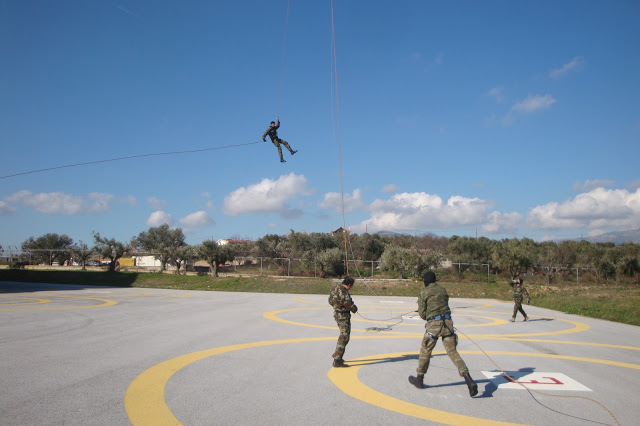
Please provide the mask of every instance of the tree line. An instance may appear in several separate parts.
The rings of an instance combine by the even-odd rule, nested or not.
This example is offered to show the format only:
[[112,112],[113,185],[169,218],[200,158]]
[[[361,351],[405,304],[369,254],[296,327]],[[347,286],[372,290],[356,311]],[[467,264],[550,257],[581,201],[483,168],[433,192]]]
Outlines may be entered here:
[[419,236],[401,235],[326,233],[303,233],[292,231],[286,235],[268,234],[254,241],[247,240],[220,245],[213,241],[205,241],[201,244],[193,246],[187,244],[182,229],[161,225],[142,232],[127,242],[122,242],[93,233],[94,242],[92,246],[82,242],[75,243],[69,236],[51,233],[36,238],[31,237],[22,243],[22,253],[29,253],[34,263],[63,263],[71,259],[85,266],[89,258],[95,254],[110,260],[109,269],[114,270],[117,259],[133,252],[145,252],[153,255],[159,262],[163,271],[171,264],[178,274],[185,270],[184,265],[200,260],[206,261],[213,275],[217,276],[219,265],[239,257],[258,257],[276,259],[299,259],[300,265],[294,273],[305,276],[318,269],[323,277],[344,275],[345,259],[379,263],[379,272],[404,278],[421,277],[426,270],[440,268],[445,264],[452,265],[452,270],[460,279],[469,270],[482,270],[510,277],[531,273],[543,275],[550,284],[560,275],[569,274],[577,269],[590,271],[598,280],[610,281],[637,277],[640,272],[640,245],[632,243],[616,245],[612,243],[591,243],[587,241],[537,242],[529,238],[493,240],[484,237],[476,238],[459,236],[445,237],[428,234]]

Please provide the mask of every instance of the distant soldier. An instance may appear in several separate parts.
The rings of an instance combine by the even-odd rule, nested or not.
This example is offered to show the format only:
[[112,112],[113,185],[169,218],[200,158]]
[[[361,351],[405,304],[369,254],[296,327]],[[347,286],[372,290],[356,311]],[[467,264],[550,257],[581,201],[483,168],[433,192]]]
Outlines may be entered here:
[[523,279],[519,277],[511,281],[510,285],[512,286],[513,292],[513,298],[515,303],[512,317],[509,322],[515,322],[516,316],[519,311],[524,317],[524,321],[528,321],[528,317],[522,307],[522,303],[525,295],[527,298],[527,304],[530,304],[530,297],[528,292],[524,286],[523,286]]
[[280,139],[277,134],[277,130],[280,126],[279,118],[277,116],[277,124],[273,121],[271,122],[269,127],[264,133],[262,137],[264,143],[266,141],[266,137],[268,134],[273,144],[277,147],[281,163],[282,162],[287,162],[283,158],[281,144],[285,146],[293,156],[298,150],[292,150],[288,143],[284,140]]
[[343,360],[343,356],[347,345],[350,339],[351,323],[351,313],[356,313],[358,309],[354,303],[349,292],[353,286],[355,281],[351,276],[346,276],[343,281],[332,288],[329,295],[328,302],[334,309],[334,318],[340,330],[340,335],[337,342],[335,351],[333,355],[333,367],[348,367]]
[[459,375],[465,379],[471,398],[478,393],[477,385],[470,376],[468,368],[456,349],[458,338],[454,331],[453,322],[451,318],[451,311],[448,304],[449,297],[446,289],[436,284],[435,272],[429,271],[423,276],[424,288],[421,292],[418,299],[418,312],[421,318],[427,321],[425,334],[422,341],[417,372],[417,377],[409,376],[408,381],[421,390],[424,386],[423,379],[428,369],[432,352],[440,336],[448,356],[458,369]]

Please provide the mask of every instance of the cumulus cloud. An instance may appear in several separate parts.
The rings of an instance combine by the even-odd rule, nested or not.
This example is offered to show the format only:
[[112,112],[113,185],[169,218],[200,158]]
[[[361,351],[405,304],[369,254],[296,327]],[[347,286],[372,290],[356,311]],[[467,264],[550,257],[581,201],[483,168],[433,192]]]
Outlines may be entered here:
[[579,191],[590,191],[590,190],[602,187],[612,186],[616,183],[611,180],[586,180],[583,185],[577,182],[573,185],[573,189]]
[[518,230],[523,218],[521,214],[516,212],[508,213],[502,213],[494,211],[489,214],[487,223],[483,224],[482,229],[483,232],[489,234],[510,234],[514,233]]
[[159,198],[154,197],[151,197],[147,198],[147,201],[151,206],[154,210],[159,211],[157,210],[162,210],[166,207],[167,203],[166,201],[158,199]]
[[4,215],[8,215],[15,211],[15,207],[4,201],[0,201],[0,216]]
[[544,95],[530,95],[522,101],[515,103],[512,108],[513,111],[527,114],[535,112],[539,110],[546,109],[550,108],[556,101],[550,94],[546,94]]
[[492,206],[492,202],[475,198],[470,198],[459,196],[451,196],[445,204],[439,196],[421,192],[419,193],[405,193],[395,194],[388,200],[375,200],[369,207],[371,214],[371,218],[361,223],[360,227],[364,228],[365,223],[376,229],[399,232],[420,230],[428,228],[444,229],[467,225],[474,225],[485,223],[488,219],[488,211]]
[[87,194],[85,197],[72,195],[59,192],[43,193],[34,194],[26,189],[15,193],[6,198],[9,202],[21,203],[26,206],[31,207],[38,212],[46,214],[60,214],[73,215],[106,213],[110,208],[109,203],[113,200],[114,196],[110,194],[99,193],[95,192]]
[[184,217],[179,220],[180,223],[191,228],[198,227],[204,227],[216,224],[214,222],[205,211],[198,211]]
[[[345,212],[351,212],[365,208],[366,208],[366,205],[362,199],[361,189],[355,189],[351,195],[345,193],[344,200],[344,206]],[[319,207],[333,211],[337,213],[342,213],[342,202],[340,193],[334,192],[325,193],[323,200],[318,205]]]
[[399,186],[395,184],[390,184],[382,187],[381,190],[382,193],[387,193],[396,192],[399,190]]
[[149,217],[146,222],[148,226],[155,227],[165,224],[172,226],[174,222],[172,217],[170,214],[163,211],[153,211]]
[[558,68],[551,70],[548,76],[555,79],[559,78],[572,71],[579,71],[583,66],[585,62],[584,58],[580,56],[574,58],[569,62]]
[[631,229],[640,228],[640,188],[633,192],[622,189],[606,189],[601,187],[578,195],[574,198],[563,203],[551,202],[531,209],[527,216],[527,226],[536,229],[552,229],[573,228],[604,229],[608,228]]
[[266,178],[256,184],[245,187],[240,187],[225,197],[223,204],[223,210],[226,215],[235,216],[241,214],[278,213],[288,218],[300,216],[303,213],[299,210],[290,208],[287,203],[299,196],[304,195],[310,195],[312,191],[307,188],[307,181],[304,176],[292,173],[280,176],[276,181]]

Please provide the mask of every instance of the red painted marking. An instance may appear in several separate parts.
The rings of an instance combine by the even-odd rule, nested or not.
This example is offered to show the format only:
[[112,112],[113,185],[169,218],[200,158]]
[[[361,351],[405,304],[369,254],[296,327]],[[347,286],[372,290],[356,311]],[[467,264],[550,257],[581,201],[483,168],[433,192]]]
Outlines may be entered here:
[[552,381],[550,382],[540,382],[534,379],[530,381],[517,381],[512,379],[511,377],[504,375],[503,377],[508,381],[513,383],[526,384],[538,384],[559,385],[563,385],[564,383],[552,377],[543,377],[544,379],[548,379]]

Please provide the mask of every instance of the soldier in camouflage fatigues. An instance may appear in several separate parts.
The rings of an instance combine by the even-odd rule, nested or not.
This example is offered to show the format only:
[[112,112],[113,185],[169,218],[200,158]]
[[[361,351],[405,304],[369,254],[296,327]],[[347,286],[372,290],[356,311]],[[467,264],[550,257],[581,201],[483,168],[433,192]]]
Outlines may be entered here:
[[281,144],[285,146],[293,156],[297,151],[292,149],[287,142],[279,138],[277,134],[277,130],[280,126],[279,118],[277,118],[277,124],[273,121],[271,122],[269,127],[264,133],[262,137],[264,143],[266,141],[266,137],[268,134],[273,144],[277,147],[281,163],[282,162],[287,162],[283,158]]
[[421,318],[427,321],[425,334],[422,341],[417,372],[417,377],[409,376],[409,382],[421,390],[424,386],[423,380],[429,366],[431,354],[439,337],[441,337],[443,344],[450,359],[456,366],[461,377],[465,378],[471,398],[477,394],[477,385],[470,376],[468,368],[456,349],[458,340],[451,317],[451,311],[448,304],[449,297],[446,289],[437,285],[435,273],[428,271],[423,278],[425,287],[421,292],[418,299],[418,312]]
[[334,286],[330,292],[328,300],[329,304],[334,307],[334,318],[340,330],[340,335],[337,342],[335,351],[333,355],[333,367],[348,367],[343,360],[343,356],[347,345],[350,339],[351,323],[351,313],[356,313],[358,309],[354,303],[349,292],[355,281],[352,277],[346,276],[341,284]]
[[527,298],[527,304],[530,304],[530,299],[528,291],[524,287],[522,278],[517,278],[510,283],[513,289],[513,298],[515,303],[512,317],[509,322],[515,322],[516,315],[519,311],[524,317],[524,321],[528,321],[528,317],[522,307],[522,303],[525,295]]

